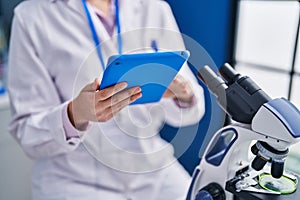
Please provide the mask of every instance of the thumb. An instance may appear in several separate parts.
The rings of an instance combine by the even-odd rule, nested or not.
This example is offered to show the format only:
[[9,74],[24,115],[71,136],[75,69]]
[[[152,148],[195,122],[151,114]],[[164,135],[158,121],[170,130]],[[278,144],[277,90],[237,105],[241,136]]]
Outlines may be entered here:
[[93,82],[88,84],[88,85],[85,86],[84,90],[87,91],[92,91],[93,92],[99,89],[100,83],[100,79],[98,78],[96,78]]

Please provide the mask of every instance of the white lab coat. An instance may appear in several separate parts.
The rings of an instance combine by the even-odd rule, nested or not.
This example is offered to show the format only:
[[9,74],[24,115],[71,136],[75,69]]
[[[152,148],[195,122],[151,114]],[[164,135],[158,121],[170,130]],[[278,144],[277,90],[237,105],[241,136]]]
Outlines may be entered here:
[[[154,199],[183,199],[189,184],[189,177],[173,156],[173,147],[161,139],[158,133],[164,122],[175,126],[190,125],[198,122],[204,113],[204,104],[203,91],[186,65],[180,72],[185,78],[191,81],[197,102],[193,107],[181,109],[170,99],[164,99],[158,103],[152,104],[132,106],[123,109],[117,116],[105,123],[91,123],[83,138],[72,138],[67,141],[62,118],[63,108],[72,99],[77,96],[82,87],[91,82],[97,77],[102,76],[102,72],[84,11],[80,0],[32,0],[21,3],[15,10],[10,47],[8,86],[11,100],[12,118],[10,130],[24,150],[35,162],[32,182],[34,199]],[[120,14],[123,37],[123,48],[125,53],[141,51],[148,51],[148,47],[154,38],[158,43],[158,47],[165,49],[172,48],[184,49],[181,37],[165,33],[161,30],[167,30],[179,31],[169,6],[165,2],[158,0],[120,0]],[[105,59],[111,55],[117,53],[116,40],[105,42],[110,39],[105,29],[92,11],[91,13],[100,39],[104,44],[102,49]],[[152,28],[145,32],[145,27]]]

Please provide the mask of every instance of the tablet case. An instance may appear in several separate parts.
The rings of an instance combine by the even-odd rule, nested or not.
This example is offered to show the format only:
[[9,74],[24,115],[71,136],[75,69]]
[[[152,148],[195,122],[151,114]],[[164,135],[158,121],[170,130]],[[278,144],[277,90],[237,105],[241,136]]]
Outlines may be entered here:
[[128,88],[136,86],[140,86],[142,90],[142,97],[131,104],[140,104],[158,102],[162,97],[164,93],[170,84],[189,56],[189,51],[175,51],[173,52],[157,52],[153,53],[133,54],[114,55],[109,58],[107,67],[104,72],[102,80],[100,86],[100,90],[113,85],[120,82],[128,82]]

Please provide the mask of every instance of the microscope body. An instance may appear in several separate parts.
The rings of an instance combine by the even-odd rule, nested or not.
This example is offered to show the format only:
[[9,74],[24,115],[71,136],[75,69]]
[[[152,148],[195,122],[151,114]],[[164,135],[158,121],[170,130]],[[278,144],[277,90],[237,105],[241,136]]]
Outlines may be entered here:
[[[218,97],[218,101],[222,108],[230,115],[233,120],[231,124],[224,127],[216,132],[207,147],[199,165],[195,169],[187,200],[220,200],[233,198],[233,195],[225,190],[226,182],[236,176],[237,174],[249,169],[250,165],[255,171],[261,171],[268,162],[270,166],[272,176],[278,178],[282,176],[284,167],[284,162],[288,152],[288,147],[300,140],[300,112],[294,105],[284,98],[272,99],[265,94],[250,78],[241,76],[234,71],[227,63],[221,73],[227,82],[226,83],[210,69],[207,66],[200,70],[200,77],[206,84],[212,93]],[[249,150],[256,156],[251,164],[252,157]]]

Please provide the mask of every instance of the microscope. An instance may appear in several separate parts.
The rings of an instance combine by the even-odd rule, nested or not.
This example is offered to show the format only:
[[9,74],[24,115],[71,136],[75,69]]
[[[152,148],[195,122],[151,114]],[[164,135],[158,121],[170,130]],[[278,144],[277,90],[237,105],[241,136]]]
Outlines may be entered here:
[[[193,174],[193,178],[188,193],[187,200],[214,200],[237,199],[280,199],[279,196],[289,197],[281,194],[293,193],[299,195],[296,191],[297,183],[297,175],[285,173],[284,164],[291,145],[297,143],[300,139],[300,112],[292,103],[283,98],[272,99],[250,78],[246,76],[242,76],[238,73],[226,62],[219,70],[220,76],[207,66],[200,69],[198,75],[201,80],[206,84],[208,88],[217,98],[218,103],[231,119],[229,124],[216,132],[213,136],[205,151],[200,163],[196,168]],[[288,188],[286,192],[278,189],[289,185],[290,183],[293,188]],[[294,199],[300,199],[299,196]]]

